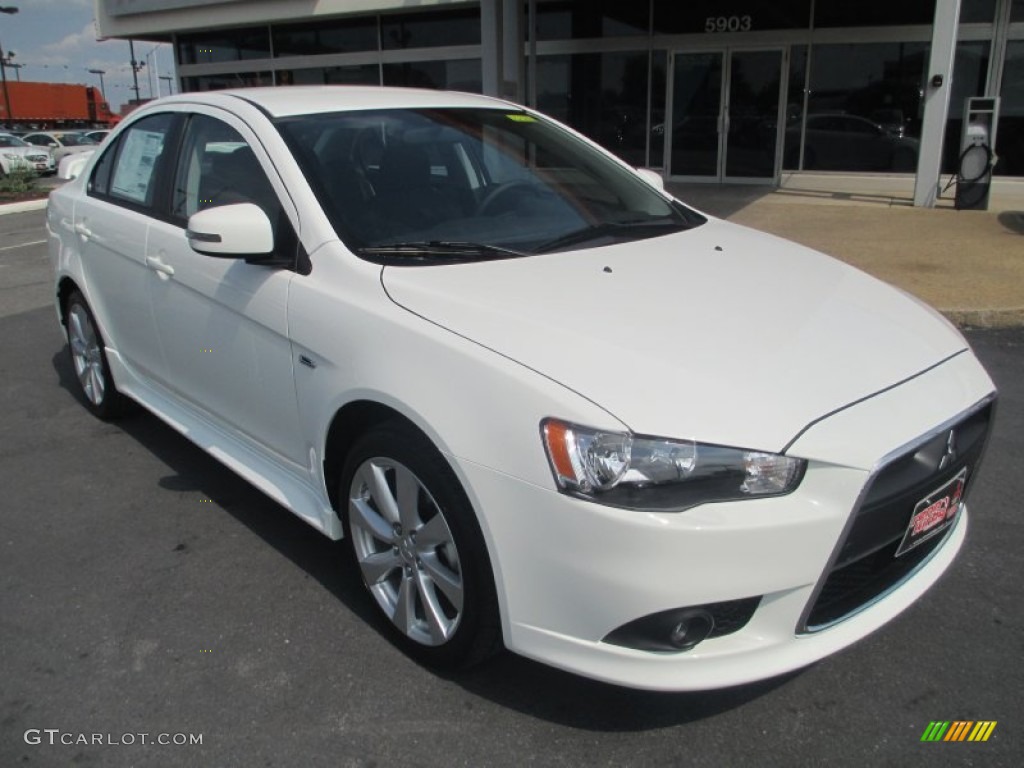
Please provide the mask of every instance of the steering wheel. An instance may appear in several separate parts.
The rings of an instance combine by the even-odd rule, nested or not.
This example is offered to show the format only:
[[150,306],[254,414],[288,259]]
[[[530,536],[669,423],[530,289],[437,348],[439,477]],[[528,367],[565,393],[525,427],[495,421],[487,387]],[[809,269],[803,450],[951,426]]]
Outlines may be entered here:
[[543,191],[533,182],[522,180],[513,180],[495,186],[488,191],[479,204],[477,210],[477,215],[490,215],[502,200],[509,201],[513,195],[529,193],[539,197]]

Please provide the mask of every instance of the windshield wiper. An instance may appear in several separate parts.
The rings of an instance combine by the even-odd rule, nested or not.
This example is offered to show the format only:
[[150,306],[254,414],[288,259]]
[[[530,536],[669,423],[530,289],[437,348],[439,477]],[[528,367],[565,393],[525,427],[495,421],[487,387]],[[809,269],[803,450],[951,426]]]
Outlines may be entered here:
[[677,220],[651,219],[639,219],[630,221],[612,222],[604,222],[590,225],[573,231],[542,244],[535,249],[535,253],[546,253],[570,246],[608,237],[628,236],[634,239],[642,239],[692,228],[689,224]]
[[397,242],[363,247],[356,249],[361,256],[400,256],[421,259],[448,261],[473,261],[525,257],[527,253],[490,244],[464,241],[447,241],[434,240],[426,241]]

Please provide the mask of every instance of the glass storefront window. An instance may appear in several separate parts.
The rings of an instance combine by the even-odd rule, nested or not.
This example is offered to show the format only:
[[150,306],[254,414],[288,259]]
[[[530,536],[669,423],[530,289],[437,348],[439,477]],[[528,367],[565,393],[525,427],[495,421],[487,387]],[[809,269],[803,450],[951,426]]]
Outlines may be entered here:
[[264,72],[235,73],[220,75],[195,76],[183,78],[182,87],[185,92],[220,90],[231,88],[269,86],[273,84],[272,72],[266,71]]
[[180,64],[195,64],[265,58],[270,58],[270,37],[268,27],[262,26],[209,33],[179,36],[178,55]]
[[962,0],[960,12],[960,23],[992,23],[994,19],[996,0]]
[[803,127],[805,86],[806,82],[808,46],[794,46],[791,48],[787,102],[785,112],[785,129],[783,163],[783,170],[800,170],[800,144]]
[[965,102],[968,97],[984,95],[985,84],[989,63],[990,43],[986,41],[958,42],[955,56],[951,95],[943,146],[942,173],[954,173],[958,165]]
[[305,68],[291,70],[278,70],[276,79],[278,85],[313,85],[336,84],[361,85],[380,85],[380,73],[377,64],[364,65]]
[[812,51],[810,93],[805,121],[803,168],[808,170],[912,172],[916,169],[923,104],[922,97],[929,47],[928,42],[837,44],[815,46]]
[[896,2],[889,0],[859,0],[855,2],[842,2],[838,0],[826,0],[815,3],[815,28],[917,25],[929,25],[933,23],[936,0],[903,0]]
[[651,168],[665,168],[664,154],[666,110],[666,91],[667,53],[663,51],[653,51],[651,59],[651,103],[650,154],[646,165]]
[[810,18],[811,0],[688,0],[684,3],[677,0],[654,0],[654,33],[660,34],[700,33],[709,35],[762,30],[791,29],[808,29]]
[[1024,0],[1013,0],[1011,9],[1010,22],[1024,22]]
[[394,49],[433,47],[461,45],[476,45],[480,43],[481,35],[481,25],[479,9],[472,10],[440,11],[424,13],[381,16],[381,34],[382,46],[385,50]]
[[646,165],[647,127],[648,52],[611,52],[538,57],[537,66],[537,109],[575,128],[634,166]]
[[482,74],[480,59],[461,59],[457,60],[428,61],[387,64],[383,65],[383,77],[384,85],[451,90],[478,93],[482,93]]
[[560,0],[556,2],[537,3],[537,39],[542,40],[560,40],[637,35],[647,35],[649,28],[649,2],[622,3],[617,0]]
[[997,130],[996,154],[999,158],[994,171],[997,175],[1024,176],[1024,40],[1013,40],[1008,42],[1004,66],[1001,92],[1000,117]]
[[272,30],[274,57],[326,54],[376,50],[378,45],[376,17],[363,18],[288,25],[275,25]]

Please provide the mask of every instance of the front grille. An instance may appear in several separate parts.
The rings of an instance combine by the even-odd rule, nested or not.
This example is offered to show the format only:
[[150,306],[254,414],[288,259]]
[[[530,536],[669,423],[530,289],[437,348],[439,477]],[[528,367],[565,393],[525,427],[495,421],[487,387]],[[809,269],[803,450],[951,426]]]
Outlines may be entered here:
[[[850,616],[906,579],[941,546],[951,528],[897,557],[896,553],[918,503],[967,468],[965,496],[973,484],[990,430],[994,403],[988,400],[984,406],[937,432],[889,462],[874,475],[821,582],[803,622],[801,631],[814,632]],[[951,429],[954,436],[955,459],[948,458]]]

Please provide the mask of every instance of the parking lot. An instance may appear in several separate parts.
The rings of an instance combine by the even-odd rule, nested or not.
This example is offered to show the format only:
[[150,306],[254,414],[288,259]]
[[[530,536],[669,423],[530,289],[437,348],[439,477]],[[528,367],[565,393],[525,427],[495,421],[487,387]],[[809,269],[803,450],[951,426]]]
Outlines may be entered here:
[[[43,211],[0,216],[0,385],[5,405],[0,438],[0,766],[378,766],[885,765],[1019,765],[1024,749],[1022,578],[1024,471],[1024,329],[969,332],[968,336],[1002,392],[983,474],[971,497],[972,522],[964,550],[951,571],[925,598],[884,629],[840,654],[803,671],[754,685],[707,693],[651,694],[594,683],[508,654],[467,673],[444,678],[418,666],[393,647],[341,544],[329,541],[269,500],[154,417],[140,411],[115,426],[95,420],[82,406],[52,306]],[[991,720],[999,723],[986,743],[921,743],[922,732],[934,720]]]

